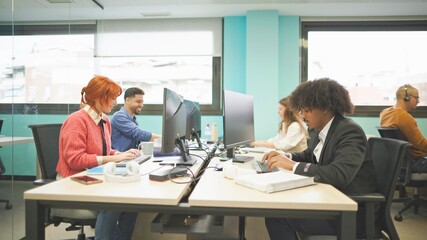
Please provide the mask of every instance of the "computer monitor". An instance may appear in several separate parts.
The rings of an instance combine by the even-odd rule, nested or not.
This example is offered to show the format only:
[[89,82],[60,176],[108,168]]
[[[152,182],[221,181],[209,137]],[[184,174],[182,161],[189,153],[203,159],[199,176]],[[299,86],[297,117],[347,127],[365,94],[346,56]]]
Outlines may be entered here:
[[186,99],[184,99],[184,104],[186,111],[186,123],[187,121],[185,138],[189,140],[196,140],[199,149],[203,149],[203,147],[200,139],[201,131],[201,117],[200,106],[198,102],[191,101]]
[[181,156],[180,160],[175,159],[171,161],[166,160],[162,161],[162,164],[170,164],[183,165],[190,166],[194,164],[196,160],[191,158],[188,154],[187,150],[185,146],[186,123],[186,119],[187,115],[183,97],[177,93],[167,88],[164,88],[163,103],[162,144],[161,148],[161,152],[165,154],[174,152],[176,147],[179,149]]
[[223,138],[224,148],[227,149],[227,158],[233,159],[233,161],[239,162],[243,162],[243,158],[239,158],[239,156],[235,156],[235,148],[241,145],[250,143],[250,142],[254,141],[254,124],[253,101],[253,97],[249,95],[235,92],[231,91],[224,90],[224,96],[223,107],[224,111],[223,120],[224,135]]

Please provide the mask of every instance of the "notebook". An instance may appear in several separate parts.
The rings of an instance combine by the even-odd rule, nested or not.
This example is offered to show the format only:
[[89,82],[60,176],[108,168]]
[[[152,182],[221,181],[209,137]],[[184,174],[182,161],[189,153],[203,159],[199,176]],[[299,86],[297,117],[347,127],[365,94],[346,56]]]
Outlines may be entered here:
[[273,172],[253,175],[245,175],[235,178],[235,183],[241,185],[264,192],[269,193],[291,189],[315,184],[313,177],[308,177],[299,175],[284,171]]

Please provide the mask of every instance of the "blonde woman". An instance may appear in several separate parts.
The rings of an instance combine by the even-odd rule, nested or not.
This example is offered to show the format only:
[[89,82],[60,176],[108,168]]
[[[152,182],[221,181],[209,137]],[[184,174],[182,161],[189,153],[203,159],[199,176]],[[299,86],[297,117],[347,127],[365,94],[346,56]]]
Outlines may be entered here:
[[266,141],[255,141],[249,144],[250,146],[259,147],[264,147],[281,150],[288,152],[299,152],[305,150],[307,147],[307,136],[308,136],[306,128],[299,115],[299,114],[289,108],[289,97],[285,97],[279,101],[278,106],[278,112],[281,118],[281,121],[279,125],[278,134],[274,137]]

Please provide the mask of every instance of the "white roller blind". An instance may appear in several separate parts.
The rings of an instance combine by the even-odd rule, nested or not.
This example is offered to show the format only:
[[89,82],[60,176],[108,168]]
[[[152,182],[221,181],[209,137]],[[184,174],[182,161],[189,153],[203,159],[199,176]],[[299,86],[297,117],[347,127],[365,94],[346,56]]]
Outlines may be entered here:
[[126,56],[222,56],[222,18],[201,18],[199,19],[161,19],[127,20],[102,20],[97,22],[97,33],[95,53],[97,57]]

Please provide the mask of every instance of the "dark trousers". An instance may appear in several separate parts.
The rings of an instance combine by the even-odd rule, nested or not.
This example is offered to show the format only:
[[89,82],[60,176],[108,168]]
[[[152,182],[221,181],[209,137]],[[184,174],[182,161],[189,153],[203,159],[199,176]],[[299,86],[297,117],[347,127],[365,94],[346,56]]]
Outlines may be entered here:
[[422,157],[424,158],[415,159],[412,165],[412,172],[417,173],[427,173],[427,157]]
[[336,227],[332,221],[325,220],[321,219],[297,219],[275,218],[265,218],[265,223],[269,234],[270,240],[296,240],[296,232],[305,233],[311,235],[336,235]]

